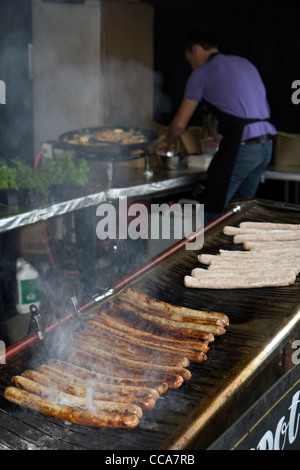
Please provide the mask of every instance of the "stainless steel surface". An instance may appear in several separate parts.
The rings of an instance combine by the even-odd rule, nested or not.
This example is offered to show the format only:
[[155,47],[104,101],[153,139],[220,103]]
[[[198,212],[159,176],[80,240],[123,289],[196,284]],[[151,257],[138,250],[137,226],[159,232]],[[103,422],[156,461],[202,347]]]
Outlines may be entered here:
[[284,185],[284,201],[286,202],[290,201],[290,186],[293,185],[294,187],[294,201],[299,204],[299,198],[300,190],[299,186],[300,182],[300,167],[294,167],[290,166],[288,167],[276,168],[276,166],[269,166],[260,179],[263,184],[267,180],[273,180],[282,181]]
[[279,169],[273,166],[269,166],[262,176],[262,182],[269,179],[273,180],[288,181],[300,182],[300,167],[287,167]]
[[173,170],[181,169],[187,167],[188,161],[187,156],[183,156],[178,154],[173,154],[169,152],[168,151],[166,155],[162,154],[159,155],[162,167],[166,169]]
[[203,166],[199,165],[197,167],[191,166],[183,170],[174,171],[162,170],[158,168],[153,168],[153,176],[150,180],[145,177],[144,173],[144,169],[126,168],[116,168],[114,174],[114,179],[107,188],[107,180],[101,184],[101,188],[88,192],[77,189],[73,196],[65,200],[48,204],[45,204],[35,208],[29,208],[17,213],[0,215],[0,233],[34,223],[81,209],[97,205],[104,202],[116,200],[125,196],[128,198],[144,197],[166,193],[188,186],[190,186],[204,180],[206,171],[205,162],[203,162]]

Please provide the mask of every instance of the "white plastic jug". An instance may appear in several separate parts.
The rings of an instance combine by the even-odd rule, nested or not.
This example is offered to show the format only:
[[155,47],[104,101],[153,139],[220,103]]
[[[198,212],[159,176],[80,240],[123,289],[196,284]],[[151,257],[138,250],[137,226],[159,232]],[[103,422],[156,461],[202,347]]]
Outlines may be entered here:
[[26,314],[30,312],[29,309],[30,305],[34,303],[38,308],[40,305],[39,278],[39,275],[36,269],[29,263],[22,258],[17,259],[17,271],[16,275],[17,285],[17,301],[16,308],[18,313],[22,314]]

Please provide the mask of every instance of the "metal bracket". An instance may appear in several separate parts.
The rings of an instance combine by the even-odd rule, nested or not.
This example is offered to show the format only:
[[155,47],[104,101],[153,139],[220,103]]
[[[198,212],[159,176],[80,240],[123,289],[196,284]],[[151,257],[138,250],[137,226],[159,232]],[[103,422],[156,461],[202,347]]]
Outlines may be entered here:
[[143,174],[145,179],[148,180],[152,179],[153,177],[153,171],[150,166],[149,156],[147,153],[145,156],[145,168]]
[[33,305],[30,305],[29,309],[31,313],[31,317],[29,325],[28,334],[29,335],[35,331],[37,331],[40,340],[44,339],[45,335],[45,328],[44,330],[42,319],[40,314],[39,309],[36,304],[31,304]]
[[73,305],[75,311],[78,318],[79,319],[81,319],[82,315],[77,297],[75,293],[74,292],[72,298],[71,296],[71,301]]

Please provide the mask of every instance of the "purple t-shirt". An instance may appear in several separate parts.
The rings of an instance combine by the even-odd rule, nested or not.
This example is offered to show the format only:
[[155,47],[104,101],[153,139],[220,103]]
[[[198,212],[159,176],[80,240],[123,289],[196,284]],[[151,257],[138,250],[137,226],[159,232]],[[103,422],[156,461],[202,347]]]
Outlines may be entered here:
[[[270,117],[270,109],[267,100],[265,87],[258,71],[254,65],[246,59],[241,57],[218,53],[204,64],[193,71],[188,80],[185,91],[184,97],[200,101],[204,99],[216,107],[225,112],[238,117],[247,118],[266,118]],[[270,122],[258,122],[245,126],[242,138],[244,140],[266,134],[276,134],[276,129]]]

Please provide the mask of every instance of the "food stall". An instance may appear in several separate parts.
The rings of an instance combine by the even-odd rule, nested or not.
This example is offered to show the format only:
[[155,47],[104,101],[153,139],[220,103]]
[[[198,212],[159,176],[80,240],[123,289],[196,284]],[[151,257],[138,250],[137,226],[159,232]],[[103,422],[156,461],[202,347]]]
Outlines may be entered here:
[[[256,199],[234,202],[227,212],[111,284],[107,267],[106,288],[89,294],[95,287],[88,273],[84,302],[73,295],[71,308],[53,312],[53,320],[46,323],[43,310],[32,303],[28,334],[8,347],[0,340],[0,450],[85,450],[128,451],[175,452],[183,457],[196,450],[233,449],[299,449],[299,365],[300,297],[297,238],[292,238],[292,255],[284,257],[283,249],[278,250],[285,268],[282,279],[280,262],[263,261],[267,247],[252,256],[252,249],[235,240],[234,232],[239,232],[243,223],[271,223],[299,230],[299,205]],[[161,15],[155,19],[153,8],[140,2],[35,0],[27,3],[23,27],[27,33],[22,40],[22,52],[20,69],[11,66],[11,53],[1,62],[10,73],[2,77],[10,89],[10,78],[26,76],[26,92],[17,82],[5,105],[10,112],[3,134],[8,148],[13,143],[32,159],[43,143],[41,154],[51,158],[54,147],[89,159],[95,170],[92,175],[99,187],[53,200],[48,204],[0,217],[0,234],[58,217],[91,209],[94,213],[97,205],[127,197],[134,200],[176,194],[205,180],[206,166],[171,168],[151,167],[142,141],[121,149],[95,135],[93,126],[124,125],[147,128],[158,115],[172,114],[161,80],[167,76],[166,57],[172,60],[172,49],[161,55],[163,78],[154,71],[153,43],[160,53],[164,46],[153,37],[153,26],[160,26],[164,40],[171,25],[177,42],[179,38],[173,19],[164,8],[155,10]],[[94,264],[93,245],[97,236],[78,217],[82,241],[87,249],[81,258],[80,275]],[[232,32],[220,9],[217,24],[214,11],[201,4],[206,17],[229,32],[228,49],[232,50]],[[277,119],[285,127],[298,128],[285,122],[289,113],[278,98],[279,81],[274,82]],[[211,275],[214,259],[229,256],[221,277]],[[7,21],[3,36],[9,45],[11,35],[20,38],[14,21]],[[264,76],[268,77],[273,58],[261,53]],[[24,133],[33,144],[34,151],[23,141],[23,127],[32,120],[32,127]],[[242,256],[243,272],[233,270],[236,260],[230,256]],[[188,250],[190,241],[203,239],[204,245]],[[243,33],[249,28],[254,31],[255,13]],[[288,80],[283,80],[284,104]],[[172,73],[177,88],[181,78]],[[183,7],[174,12],[183,19]],[[134,166],[137,160],[145,161],[145,166]],[[16,108],[22,126],[15,122]],[[179,61],[176,70],[186,73]],[[16,17],[12,6],[9,19]],[[190,5],[186,12],[190,24]]]
[[[262,421],[266,416],[271,417],[280,399],[267,402],[268,412],[258,415],[252,411],[260,401],[269,395],[274,386],[279,383],[280,397],[285,396],[292,390],[295,397],[299,391],[299,369],[293,349],[299,336],[299,278],[289,285],[245,288],[186,288],[183,279],[199,266],[198,255],[203,254],[216,254],[221,250],[232,251],[243,250],[243,246],[234,244],[232,236],[224,234],[224,226],[239,227],[240,223],[247,221],[298,224],[300,206],[261,200],[240,201],[228,211],[204,227],[204,246],[197,251],[186,249],[187,239],[180,241],[138,269],[97,295],[81,306],[74,304],[74,310],[62,315],[60,319],[35,331],[6,351],[6,363],[1,366],[1,415],[0,436],[1,448],[30,449],[174,450],[183,451],[214,448],[239,448],[251,432],[241,421],[245,413],[252,413],[248,423]],[[38,371],[42,365],[72,362],[71,347],[79,347],[76,342],[70,347],[66,339],[79,332],[87,323],[103,312],[114,318],[113,304],[118,303],[129,288],[150,298],[149,313],[155,298],[171,306],[178,306],[199,311],[217,312],[228,317],[229,323],[222,334],[216,334],[207,351],[205,360],[191,363],[184,369],[190,371],[178,387],[170,386],[156,401],[153,409],[144,409],[138,424],[131,429],[87,426],[71,423],[12,402],[4,398],[4,392],[13,377],[20,376],[27,370]],[[276,437],[281,449],[291,446],[300,447],[296,428],[291,423],[289,438],[282,422]],[[264,435],[257,434],[249,448],[258,448]],[[147,321],[143,320],[135,325],[140,333],[147,330]],[[105,374],[116,376],[114,360]],[[156,362],[149,361],[149,376],[153,376]],[[273,448],[269,439],[264,444],[266,448]],[[267,424],[275,434],[271,420]],[[132,377],[138,377],[133,370]]]

